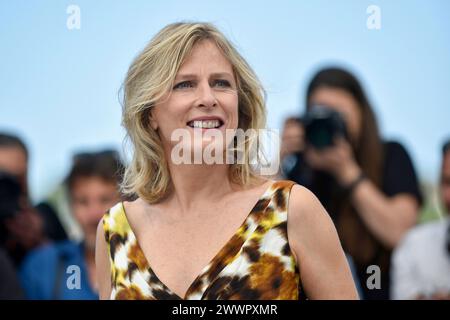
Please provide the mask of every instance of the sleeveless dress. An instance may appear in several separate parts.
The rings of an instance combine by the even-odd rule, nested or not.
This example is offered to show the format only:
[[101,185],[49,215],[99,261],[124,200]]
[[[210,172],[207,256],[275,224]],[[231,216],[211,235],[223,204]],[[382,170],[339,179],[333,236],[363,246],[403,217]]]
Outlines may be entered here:
[[104,233],[108,249],[111,269],[111,299],[144,299],[157,300],[168,299],[177,300],[181,299],[192,300],[296,300],[305,298],[301,289],[299,269],[288,243],[287,234],[287,211],[290,192],[294,182],[288,181],[280,181],[272,183],[259,199],[244,221],[235,233],[190,285],[184,297],[178,296],[159,280],[149,264],[128,222],[125,210],[122,202],[109,209],[103,218]]

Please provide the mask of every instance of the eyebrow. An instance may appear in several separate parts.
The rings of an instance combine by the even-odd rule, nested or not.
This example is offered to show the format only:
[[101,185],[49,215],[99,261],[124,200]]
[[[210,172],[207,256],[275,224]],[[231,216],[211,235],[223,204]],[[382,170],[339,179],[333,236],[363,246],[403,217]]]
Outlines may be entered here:
[[[224,78],[228,77],[232,79],[234,79],[233,75],[227,72],[221,72],[217,73],[213,73],[209,76],[212,78]],[[176,79],[181,80],[189,79],[193,79],[197,77],[197,75],[193,74],[180,74],[176,76]]]

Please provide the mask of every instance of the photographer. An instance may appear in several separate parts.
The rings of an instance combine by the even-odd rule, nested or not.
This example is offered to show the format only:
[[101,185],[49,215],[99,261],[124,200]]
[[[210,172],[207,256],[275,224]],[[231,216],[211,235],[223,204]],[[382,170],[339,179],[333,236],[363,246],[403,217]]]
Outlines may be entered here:
[[407,234],[393,254],[393,265],[392,290],[394,299],[429,299],[450,300],[450,185],[450,139],[443,147],[440,187],[441,200],[442,200],[446,214],[441,220],[424,224],[416,227]]
[[[363,288],[365,299],[389,299],[389,264],[391,252],[406,232],[416,223],[417,213],[422,201],[414,168],[408,153],[399,143],[381,141],[374,113],[358,80],[347,71],[337,68],[323,69],[314,76],[308,87],[306,100],[307,114],[302,120],[305,144],[304,148],[296,154],[296,161],[290,170],[285,170],[286,177],[302,184],[314,192],[327,209],[335,223],[344,249],[354,260],[359,278]],[[366,268],[371,265],[378,265],[381,270],[381,289],[371,290],[365,285],[369,275]]]
[[[13,216],[20,210],[19,204],[21,192],[21,186],[14,176],[0,170],[0,243],[4,243],[7,234],[4,225],[4,221]],[[23,291],[17,278],[16,271],[7,251],[0,246],[0,300],[11,299],[19,299],[23,298]]]
[[[15,266],[19,266],[24,256],[31,250],[49,241],[65,239],[67,236],[59,220],[55,211],[47,204],[43,202],[36,207],[32,206],[28,188],[28,166],[29,154],[26,146],[22,140],[16,136],[4,133],[0,133],[0,171],[7,173],[17,182],[19,190],[19,194],[16,201],[5,194],[0,194],[0,201],[9,208],[16,207],[16,210],[11,212],[7,215],[0,212],[0,247],[2,247],[7,251]],[[12,191],[5,187],[2,191],[7,193]],[[18,202],[14,204],[5,204],[14,202]]]

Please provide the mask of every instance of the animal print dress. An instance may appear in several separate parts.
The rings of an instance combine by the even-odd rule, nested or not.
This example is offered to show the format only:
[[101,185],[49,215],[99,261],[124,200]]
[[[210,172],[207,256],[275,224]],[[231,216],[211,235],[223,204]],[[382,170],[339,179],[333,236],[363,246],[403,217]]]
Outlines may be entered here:
[[128,222],[122,202],[113,207],[104,215],[103,223],[111,267],[111,299],[156,299],[217,300],[240,299],[251,300],[257,299],[270,300],[274,299],[293,300],[304,298],[301,288],[299,269],[288,243],[287,234],[287,211],[290,192],[294,182],[288,181],[280,181],[272,183],[259,199],[242,224],[231,238],[201,272],[189,287],[184,297],[180,297],[161,282],[151,268]]

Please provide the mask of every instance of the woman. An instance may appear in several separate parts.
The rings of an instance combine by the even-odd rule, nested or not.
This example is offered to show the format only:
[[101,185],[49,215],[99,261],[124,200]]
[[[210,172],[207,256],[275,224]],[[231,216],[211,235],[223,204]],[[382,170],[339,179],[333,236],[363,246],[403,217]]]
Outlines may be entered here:
[[46,245],[29,253],[19,271],[27,299],[37,299],[70,300],[74,299],[93,300],[98,300],[98,287],[95,268],[95,256],[96,228],[98,223],[105,211],[120,200],[118,185],[123,167],[116,152],[108,150],[96,153],[85,153],[75,156],[73,165],[66,180],[71,210],[75,219],[82,229],[84,237],[82,242],[78,242],[66,240]]
[[[97,264],[101,299],[295,299],[307,297],[314,299],[345,299],[356,298],[355,288],[333,224],[319,202],[308,190],[288,181],[274,182],[256,175],[249,163],[249,139],[245,141],[245,163],[175,164],[173,150],[179,147],[171,139],[172,133],[181,129],[193,136],[194,148],[186,147],[188,156],[207,146],[209,139],[194,134],[214,132],[225,134],[227,130],[264,128],[265,109],[261,86],[254,72],[224,36],[213,25],[202,23],[175,23],[162,29],[132,63],[125,80],[123,122],[134,148],[133,159],[125,174],[123,188],[126,193],[137,195],[137,200],[116,204],[104,217],[97,230]],[[216,139],[213,143],[219,146],[225,141]]]
[[[331,146],[320,148],[314,147],[312,143],[308,143],[302,152],[297,153],[297,163],[286,176],[291,179],[307,187],[316,194],[334,220],[344,249],[354,259],[365,299],[389,299],[389,268],[391,251],[399,242],[408,230],[414,225],[422,199],[413,165],[408,154],[402,145],[396,142],[383,142],[380,138],[375,116],[363,90],[357,79],[347,71],[337,68],[322,69],[315,75],[308,86],[306,102],[308,111],[321,107],[338,113],[343,120],[347,133],[337,137]],[[366,283],[372,273],[366,271],[372,264],[381,268],[381,288],[369,289]],[[308,127],[305,125],[305,136],[309,135]]]

